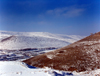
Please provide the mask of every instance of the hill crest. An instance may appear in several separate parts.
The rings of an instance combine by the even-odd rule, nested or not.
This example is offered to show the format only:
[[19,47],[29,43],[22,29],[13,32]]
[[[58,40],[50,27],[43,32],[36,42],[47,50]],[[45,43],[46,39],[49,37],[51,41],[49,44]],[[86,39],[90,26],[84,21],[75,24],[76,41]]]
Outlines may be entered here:
[[99,32],[97,33],[96,33],[85,38],[69,45],[67,46],[54,51],[43,54],[29,59],[24,61],[25,62],[30,65],[38,67],[48,67],[59,70],[72,71],[79,71],[77,72],[83,71],[87,71],[97,69],[99,68],[100,70],[100,32]]

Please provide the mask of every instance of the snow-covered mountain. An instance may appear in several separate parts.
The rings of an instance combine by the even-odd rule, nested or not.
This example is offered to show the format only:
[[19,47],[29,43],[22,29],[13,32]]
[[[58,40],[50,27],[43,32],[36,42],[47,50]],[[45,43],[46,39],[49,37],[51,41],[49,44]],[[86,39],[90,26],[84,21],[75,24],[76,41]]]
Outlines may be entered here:
[[57,48],[66,46],[67,45],[83,38],[85,36],[73,35],[67,35],[53,34],[45,32],[14,32],[4,31],[0,31],[0,49],[2,50],[6,49],[7,50],[16,50],[30,48],[46,48],[53,47]]

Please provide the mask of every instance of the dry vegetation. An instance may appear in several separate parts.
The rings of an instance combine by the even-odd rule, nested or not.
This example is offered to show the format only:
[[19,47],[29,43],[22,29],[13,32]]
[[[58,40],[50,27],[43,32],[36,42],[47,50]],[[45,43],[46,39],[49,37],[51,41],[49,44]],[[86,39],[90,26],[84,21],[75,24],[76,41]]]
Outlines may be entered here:
[[100,32],[93,34],[83,39],[78,41],[63,48],[50,52],[40,55],[24,61],[26,63],[33,66],[40,67],[48,67],[59,70],[70,71],[75,71],[79,72],[88,70],[88,71],[100,68]]

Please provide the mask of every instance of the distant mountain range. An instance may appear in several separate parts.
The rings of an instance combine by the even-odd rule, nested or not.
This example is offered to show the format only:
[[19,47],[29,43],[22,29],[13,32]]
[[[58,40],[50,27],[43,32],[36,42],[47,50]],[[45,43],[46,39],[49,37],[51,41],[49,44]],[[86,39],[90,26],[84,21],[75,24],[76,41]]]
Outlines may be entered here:
[[3,50],[14,50],[27,49],[42,48],[48,48],[52,47],[57,48],[63,47],[70,44],[83,38],[84,37],[86,36],[72,35],[68,35],[54,34],[49,33],[45,32],[16,32],[4,31],[0,31],[0,49]]
[[49,52],[44,54],[39,55],[26,60],[24,62],[30,65],[37,67],[47,67],[59,70],[70,71],[78,71],[76,72],[89,71],[99,69],[100,69],[100,32],[93,34],[78,41],[67,46],[54,51]]

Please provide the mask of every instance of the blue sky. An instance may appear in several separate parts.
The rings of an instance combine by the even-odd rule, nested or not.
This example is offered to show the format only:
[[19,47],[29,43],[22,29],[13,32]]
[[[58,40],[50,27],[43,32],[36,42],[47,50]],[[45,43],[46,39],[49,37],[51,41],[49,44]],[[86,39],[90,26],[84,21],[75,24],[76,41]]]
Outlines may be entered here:
[[81,35],[90,35],[90,33],[100,32],[100,0],[0,0],[0,30],[10,31],[25,32],[47,32],[60,34]]

